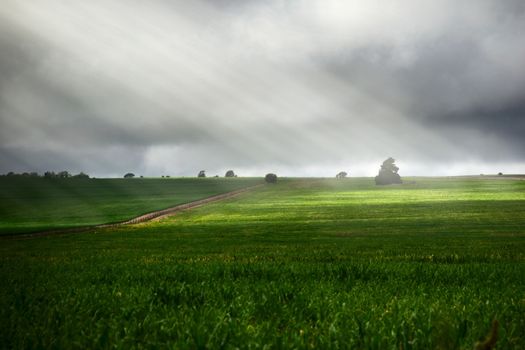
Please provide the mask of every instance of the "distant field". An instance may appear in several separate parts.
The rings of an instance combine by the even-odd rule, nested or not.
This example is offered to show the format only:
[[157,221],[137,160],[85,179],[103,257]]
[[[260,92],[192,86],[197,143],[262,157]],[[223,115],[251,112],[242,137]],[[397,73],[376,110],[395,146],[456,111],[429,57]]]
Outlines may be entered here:
[[0,234],[20,233],[59,228],[66,228],[122,221],[138,215],[222,193],[261,183],[263,179],[251,178],[177,178],[155,179],[59,179],[0,177]]
[[472,349],[474,342],[487,333],[493,316],[501,323],[497,349],[525,349],[525,181],[471,178],[465,179],[413,179],[416,183],[378,188],[368,178],[339,180],[307,179],[287,179],[222,202],[213,203],[160,221],[75,235],[53,236],[28,240],[3,240],[0,245],[0,348],[236,348]]

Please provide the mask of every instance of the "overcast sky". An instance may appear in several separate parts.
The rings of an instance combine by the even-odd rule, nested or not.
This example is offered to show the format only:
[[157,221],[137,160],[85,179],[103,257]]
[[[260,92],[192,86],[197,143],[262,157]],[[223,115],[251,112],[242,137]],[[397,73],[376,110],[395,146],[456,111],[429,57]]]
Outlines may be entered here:
[[234,0],[187,1],[79,0],[57,1],[3,0],[0,9],[0,173],[11,171],[83,171],[96,176],[121,176],[128,171],[147,176],[193,176],[203,169],[211,176],[233,168],[239,175],[263,175],[268,172],[291,176],[332,176],[343,170],[357,176],[375,176],[381,162],[390,155],[396,159],[402,175],[439,175],[525,172],[525,2],[521,0],[457,0],[355,1],[311,0],[280,1]]

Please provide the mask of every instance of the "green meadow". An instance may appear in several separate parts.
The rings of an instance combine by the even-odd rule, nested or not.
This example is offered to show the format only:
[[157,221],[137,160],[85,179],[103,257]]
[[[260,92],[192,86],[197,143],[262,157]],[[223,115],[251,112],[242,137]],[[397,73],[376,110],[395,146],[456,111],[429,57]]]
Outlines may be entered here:
[[[375,186],[371,178],[345,179],[280,179],[276,185],[267,185],[226,200],[189,210],[159,221],[115,228],[96,229],[82,234],[68,234],[27,239],[0,239],[0,348],[84,348],[257,349],[291,348],[304,349],[472,349],[475,342],[486,335],[494,318],[500,322],[497,349],[525,349],[525,180],[468,178],[414,178],[395,186]],[[95,207],[86,200],[79,213],[70,208],[37,206],[48,213],[40,216],[35,208],[35,227],[47,226],[47,216],[63,217],[64,226],[120,219],[172,204],[164,194],[177,188],[187,188],[185,200],[211,194],[212,190],[198,187],[218,182],[175,179],[145,180],[107,180],[107,187],[100,188]],[[4,233],[16,226],[26,228],[23,215],[10,206],[29,207],[28,197],[41,189],[11,189],[9,206],[2,198],[1,220]],[[53,201],[71,191],[70,199],[78,189],[72,182],[67,192],[58,184],[38,193],[38,204]],[[219,183],[236,188],[261,180],[239,178]],[[116,197],[115,187],[140,196]],[[84,212],[99,212],[84,220]]]
[[145,179],[81,179],[73,178],[61,179],[10,177],[0,177],[0,235],[85,226],[123,221],[142,214],[253,185],[262,183],[261,179],[251,178],[234,179],[228,178],[167,178]]

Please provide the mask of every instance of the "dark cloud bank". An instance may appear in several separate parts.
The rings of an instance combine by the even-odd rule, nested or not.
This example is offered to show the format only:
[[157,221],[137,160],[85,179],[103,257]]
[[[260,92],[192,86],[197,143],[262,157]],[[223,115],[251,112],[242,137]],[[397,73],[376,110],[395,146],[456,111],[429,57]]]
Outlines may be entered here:
[[285,175],[332,175],[343,169],[354,175],[374,175],[381,161],[390,155],[398,159],[402,174],[433,175],[525,171],[525,4],[521,1],[393,1],[376,5],[328,0],[278,1],[41,1],[37,2],[6,0],[0,8],[0,172],[60,170],[83,171],[99,176],[121,175],[129,170],[146,175],[194,175],[203,168],[211,175],[232,168],[242,175],[260,175],[272,170]]

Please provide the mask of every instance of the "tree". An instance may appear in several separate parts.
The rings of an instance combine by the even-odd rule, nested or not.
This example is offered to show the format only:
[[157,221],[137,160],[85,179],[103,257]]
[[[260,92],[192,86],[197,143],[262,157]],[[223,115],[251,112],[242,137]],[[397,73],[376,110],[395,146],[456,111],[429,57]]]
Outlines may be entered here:
[[342,171],[340,172],[336,175],[337,180],[338,179],[346,178],[348,174],[347,173],[347,172]]
[[198,174],[199,179],[200,178],[202,178],[206,177],[205,170],[201,170]]
[[395,164],[395,160],[390,157],[385,160],[381,166],[378,174],[375,178],[376,185],[402,184],[402,181],[400,176],[398,173],[399,168]]
[[236,177],[236,176],[233,170],[228,170],[225,175],[225,177]]
[[124,176],[124,178],[134,178],[135,176],[135,174],[131,173],[126,173]]
[[267,173],[265,177],[265,181],[268,183],[276,183],[277,181],[277,175],[272,173]]
[[82,172],[81,172],[78,174],[73,176],[74,178],[78,178],[89,179],[89,175]]
[[61,171],[56,175],[60,178],[67,178],[71,177],[71,174],[67,171]]

